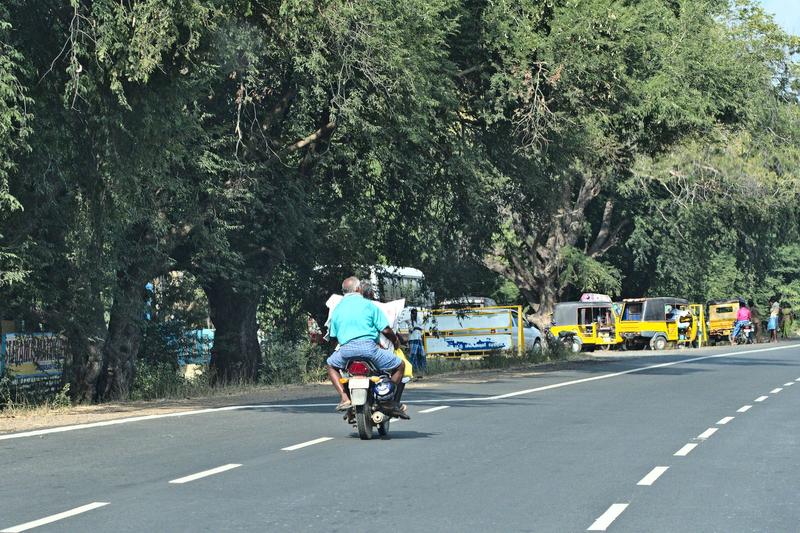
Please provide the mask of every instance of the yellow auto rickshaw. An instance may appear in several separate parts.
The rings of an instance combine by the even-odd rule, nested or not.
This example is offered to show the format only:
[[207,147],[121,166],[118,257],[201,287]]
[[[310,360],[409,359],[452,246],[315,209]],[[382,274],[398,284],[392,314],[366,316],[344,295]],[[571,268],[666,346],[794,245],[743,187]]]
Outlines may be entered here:
[[682,345],[699,346],[707,339],[702,305],[691,304],[685,299],[670,297],[659,297],[655,298],[647,298],[625,299],[617,326],[617,333],[623,340],[623,347],[629,349],[640,349],[646,347],[656,350],[662,350],[670,346]]
[[616,328],[618,317],[611,302],[593,302],[564,302],[556,304],[553,314],[552,323],[549,331],[553,338],[568,346],[571,351],[576,353],[584,349],[592,350],[598,347],[607,349],[622,342]]
[[708,302],[708,330],[709,342],[715,344],[718,342],[729,342],[740,305],[740,299],[736,298],[730,298]]

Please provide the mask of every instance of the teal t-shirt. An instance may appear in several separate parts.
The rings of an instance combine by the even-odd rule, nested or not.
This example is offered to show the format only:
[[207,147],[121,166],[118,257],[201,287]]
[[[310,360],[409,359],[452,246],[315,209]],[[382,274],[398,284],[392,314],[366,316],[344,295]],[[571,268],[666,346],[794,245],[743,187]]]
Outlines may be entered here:
[[345,296],[335,308],[331,317],[329,336],[336,338],[341,346],[355,339],[372,339],[377,341],[380,331],[389,326],[388,321],[384,314],[377,306],[357,293],[353,293]]

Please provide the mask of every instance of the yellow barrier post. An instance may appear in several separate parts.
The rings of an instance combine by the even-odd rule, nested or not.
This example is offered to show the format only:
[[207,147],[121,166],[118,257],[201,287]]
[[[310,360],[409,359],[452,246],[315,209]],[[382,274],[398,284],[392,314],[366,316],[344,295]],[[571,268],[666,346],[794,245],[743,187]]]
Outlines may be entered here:
[[517,331],[518,351],[518,355],[522,358],[524,347],[524,334],[522,314],[522,306],[517,306],[517,310],[518,316],[517,325],[518,333]]

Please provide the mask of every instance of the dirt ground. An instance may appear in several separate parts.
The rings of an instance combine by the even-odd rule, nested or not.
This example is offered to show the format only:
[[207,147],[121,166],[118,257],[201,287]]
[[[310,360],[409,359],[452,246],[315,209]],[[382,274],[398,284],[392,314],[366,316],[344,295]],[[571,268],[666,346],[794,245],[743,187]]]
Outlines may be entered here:
[[[330,398],[332,405],[336,403],[336,395],[328,382],[304,385],[288,385],[277,387],[254,387],[247,390],[205,397],[168,400],[125,402],[78,406],[60,409],[16,409],[9,411],[0,411],[0,434],[4,434],[132,417],[173,413],[177,412],[237,405],[249,405],[267,403],[275,403],[312,398]],[[565,369],[586,363],[590,357],[564,362],[508,369],[463,371],[426,377],[409,385],[409,389],[433,389],[446,383],[486,383],[503,378],[532,376],[556,369]]]

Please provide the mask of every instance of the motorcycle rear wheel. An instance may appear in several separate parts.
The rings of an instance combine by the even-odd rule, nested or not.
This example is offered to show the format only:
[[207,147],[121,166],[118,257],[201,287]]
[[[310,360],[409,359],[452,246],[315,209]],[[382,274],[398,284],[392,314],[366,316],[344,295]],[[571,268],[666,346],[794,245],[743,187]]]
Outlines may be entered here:
[[359,436],[361,440],[368,440],[372,439],[373,433],[373,423],[370,410],[368,405],[358,405],[356,408],[356,423]]

